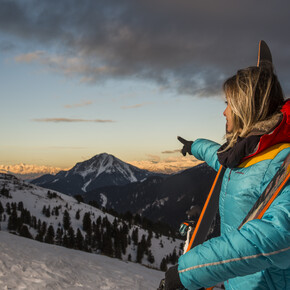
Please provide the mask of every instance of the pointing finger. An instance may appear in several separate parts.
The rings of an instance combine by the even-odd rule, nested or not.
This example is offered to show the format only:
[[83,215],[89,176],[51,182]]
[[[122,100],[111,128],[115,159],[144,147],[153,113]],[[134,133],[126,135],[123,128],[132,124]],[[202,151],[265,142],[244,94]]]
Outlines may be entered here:
[[188,142],[188,141],[179,136],[176,138],[183,144],[189,143]]

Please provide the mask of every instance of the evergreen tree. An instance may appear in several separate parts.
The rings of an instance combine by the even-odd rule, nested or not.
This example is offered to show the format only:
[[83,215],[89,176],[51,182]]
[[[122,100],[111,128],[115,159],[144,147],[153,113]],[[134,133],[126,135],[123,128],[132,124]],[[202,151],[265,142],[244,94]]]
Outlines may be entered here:
[[103,245],[102,252],[106,255],[112,257],[113,255],[113,247],[112,242],[111,235],[108,235],[108,233],[105,233],[103,236]]
[[77,210],[75,218],[78,220],[80,219],[80,210]]
[[91,226],[92,228],[91,222],[90,213],[88,212],[84,214],[83,223],[83,229],[89,236],[91,233]]
[[135,228],[132,233],[132,240],[136,246],[138,243],[138,228]]
[[0,200],[0,223],[2,220],[2,214],[4,213],[4,209]]
[[25,225],[23,225],[20,230],[19,232],[20,236],[31,239],[33,239],[33,238],[30,232],[29,231],[28,227]]
[[58,216],[59,216],[59,207],[55,207],[55,215]]
[[74,231],[72,227],[69,227],[67,235],[68,241],[68,247],[70,248],[74,248],[75,242],[75,235]]
[[17,212],[15,208],[12,211],[10,217],[9,215],[8,224],[8,230],[15,231],[13,230],[17,230],[18,222]]
[[176,264],[178,260],[178,256],[177,255],[175,247],[173,251],[174,252],[170,255],[170,259],[169,260],[171,264]]
[[7,190],[5,187],[5,185],[4,185],[0,192],[0,195],[10,198],[11,198],[11,196],[8,188]]
[[44,237],[46,233],[47,227],[47,226],[46,222],[42,222],[40,232],[42,237]]
[[39,231],[35,238],[35,240],[40,241],[38,242],[43,242],[43,236],[41,232]]
[[6,204],[6,213],[9,215],[11,215],[11,207],[9,202],[7,203]]
[[166,270],[167,272],[167,265],[166,260],[167,259],[163,258],[160,265],[160,270],[165,272]]
[[115,257],[120,259],[122,258],[122,254],[121,253],[122,249],[120,233],[118,230],[119,229],[115,229],[114,245],[114,249]]
[[152,243],[151,242],[153,234],[152,230],[149,230],[148,232],[147,243],[147,247],[150,248]]
[[155,261],[155,259],[150,249],[148,252],[148,260],[152,265]]
[[71,224],[70,216],[67,210],[65,210],[63,216],[63,227],[66,232],[69,228]]
[[45,205],[44,205],[42,210],[42,214],[45,215],[46,215],[46,210],[47,210]]
[[21,200],[18,204],[18,210],[21,211],[24,209],[23,203]]
[[46,209],[45,216],[49,218],[51,215],[50,204],[49,207]]
[[51,224],[48,228],[44,241],[46,243],[52,244],[54,243],[54,239],[55,235],[54,229],[52,225]]
[[62,245],[62,241],[63,231],[61,228],[58,228],[56,234],[55,241],[56,239],[56,244],[58,245]]
[[78,227],[76,238],[76,248],[80,250],[83,250],[83,246],[84,240],[83,236],[79,228]]
[[63,237],[63,244],[61,244],[65,247],[68,247],[69,244],[67,234],[66,236],[66,232]]
[[144,255],[144,253],[148,251],[148,249],[146,245],[146,242],[145,235],[142,235],[142,238],[140,243],[138,243],[137,252],[137,256],[136,261],[137,263],[141,263],[142,261],[142,259]]

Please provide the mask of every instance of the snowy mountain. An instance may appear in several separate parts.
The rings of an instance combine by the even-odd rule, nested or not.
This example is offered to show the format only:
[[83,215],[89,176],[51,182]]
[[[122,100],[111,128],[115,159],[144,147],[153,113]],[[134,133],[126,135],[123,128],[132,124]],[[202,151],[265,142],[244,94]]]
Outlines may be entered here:
[[[163,271],[168,266],[177,262],[177,257],[181,254],[181,250],[183,241],[164,236],[159,233],[151,231],[150,227],[142,228],[136,221],[134,216],[127,220],[123,220],[115,217],[99,209],[83,203],[78,202],[75,198],[61,193],[45,189],[25,182],[11,175],[4,174],[0,174],[0,228],[2,231],[9,232],[42,242],[58,245],[78,250],[82,250],[87,252],[103,254],[126,261],[137,262],[155,269],[163,268]],[[59,256],[57,261],[61,264],[63,257]],[[0,281],[4,277],[0,275]]]
[[82,194],[100,187],[117,185],[119,186],[143,180],[150,176],[165,176],[163,175],[140,169],[124,162],[113,156],[106,153],[101,154],[97,155],[90,159],[76,164],[73,168],[67,171],[61,171],[55,175],[46,174],[30,182],[34,184],[46,188],[54,190],[70,195]]
[[[129,207],[131,212],[140,214],[152,220],[165,222],[177,229],[181,222],[188,218],[186,212],[193,206],[197,209],[201,209],[204,203],[216,173],[207,165],[204,163],[184,171],[170,176],[166,178],[154,177],[150,177],[142,182],[137,182],[121,186],[114,186],[99,188],[89,192],[83,195],[86,202],[94,200],[104,207],[108,208],[112,208],[118,212],[126,212]],[[214,234],[217,235],[219,231],[219,226],[217,223]]]

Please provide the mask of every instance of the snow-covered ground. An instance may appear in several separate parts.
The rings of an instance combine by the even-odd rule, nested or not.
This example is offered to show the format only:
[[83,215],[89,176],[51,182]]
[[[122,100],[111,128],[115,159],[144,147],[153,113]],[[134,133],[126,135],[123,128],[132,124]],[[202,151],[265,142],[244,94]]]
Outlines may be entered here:
[[[115,217],[89,205],[88,204],[80,203],[73,197],[54,191],[53,192],[57,194],[56,198],[50,198],[47,196],[48,190],[28,183],[11,176],[6,176],[0,173],[0,190],[4,187],[9,190],[11,198],[8,198],[0,194],[0,201],[5,208],[7,203],[16,203],[23,202],[23,206],[33,215],[42,221],[46,222],[48,226],[52,225],[55,232],[63,221],[63,216],[64,210],[68,210],[71,220],[71,225],[76,232],[78,228],[85,237],[85,233],[83,230],[82,221],[86,212],[90,213],[92,221],[96,221],[98,217],[107,218],[111,224],[115,218]],[[151,241],[151,245],[150,249],[154,257],[155,261],[151,263],[147,260],[147,256],[145,255],[142,260],[142,264],[150,266],[159,269],[162,259],[173,252],[175,248],[178,255],[181,247],[182,240],[174,239],[163,236],[156,237],[154,233]],[[136,261],[137,251],[137,247],[132,243],[126,247],[126,254],[122,254],[122,260],[127,261],[130,254],[132,261]],[[42,212],[44,205],[47,209],[48,205],[52,209],[56,207],[60,207],[59,214],[58,216],[54,215],[47,217]],[[139,243],[143,234],[147,238],[149,232],[133,224],[129,230],[129,236],[131,236],[134,229],[138,228],[139,234]],[[8,217],[6,217],[6,221],[0,220],[0,228],[3,231],[7,231]],[[35,239],[37,232],[33,228],[29,227],[30,234],[31,233]],[[76,214],[79,210],[80,218],[76,220]],[[8,215],[4,211],[3,215]],[[18,216],[20,216],[20,212],[18,212]],[[171,267],[169,263],[167,267]]]
[[58,246],[42,243],[10,234],[6,232],[0,231],[0,289],[27,289],[31,290],[36,289],[133,289],[157,289],[160,281],[164,277],[164,273],[160,271],[149,269],[139,264],[118,260],[101,255],[91,254],[81,251],[73,250]]

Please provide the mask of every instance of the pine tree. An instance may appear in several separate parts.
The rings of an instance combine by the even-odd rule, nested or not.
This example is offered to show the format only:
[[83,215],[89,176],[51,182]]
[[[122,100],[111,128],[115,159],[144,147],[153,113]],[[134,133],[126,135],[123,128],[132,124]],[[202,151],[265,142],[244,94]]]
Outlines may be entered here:
[[70,216],[67,210],[65,210],[63,216],[63,227],[66,232],[69,228],[71,224],[70,217]]
[[77,210],[75,218],[78,220],[80,219],[80,210]]
[[138,243],[137,252],[137,256],[136,261],[137,263],[141,263],[144,255],[144,253],[148,251],[148,248],[146,246],[146,242],[145,235],[142,235],[142,238],[140,243]]
[[167,259],[163,258],[160,265],[160,270],[165,272],[166,270],[167,272],[167,265],[166,260]]
[[114,249],[115,257],[121,259],[122,257],[121,250],[122,252],[122,247],[121,242],[122,242],[121,238],[120,233],[116,227],[114,227]]
[[62,241],[63,231],[61,228],[58,228],[56,234],[55,241],[56,239],[56,244],[58,245],[62,245]]
[[78,227],[76,238],[76,248],[80,250],[83,250],[83,245],[84,239],[82,234],[79,228]]
[[155,261],[155,259],[150,249],[148,252],[148,258],[147,258],[150,263],[153,264]]
[[31,239],[33,239],[32,235],[31,235],[27,226],[25,225],[23,225],[20,230],[19,232],[20,236]]
[[9,215],[11,215],[11,207],[9,202],[7,203],[6,204],[6,213]]
[[15,208],[12,211],[10,217],[9,215],[8,224],[8,230],[14,231],[17,230],[18,224],[17,212]]
[[55,235],[54,229],[52,225],[51,224],[48,228],[44,241],[46,243],[52,244],[54,243],[54,239]]
[[24,209],[23,203],[21,200],[18,204],[18,210],[21,211]]
[[51,213],[50,206],[46,209],[45,216],[49,218],[51,215]]
[[2,220],[2,214],[4,213],[4,209],[0,200],[0,223]]
[[147,247],[150,248],[152,243],[151,242],[153,234],[151,229],[150,231],[149,229],[148,233],[147,242]]
[[45,215],[46,215],[46,210],[47,210],[45,205],[44,205],[42,210],[42,214]]
[[132,240],[136,246],[138,243],[138,228],[135,228],[132,233]]
[[68,246],[69,248],[73,248],[75,244],[75,235],[74,231],[72,227],[69,227],[67,234],[68,242]]
[[106,255],[112,257],[113,255],[113,249],[111,235],[110,235],[107,233],[106,232],[103,236],[103,245],[102,252]]
[[40,232],[42,237],[44,237],[46,233],[47,227],[47,223],[46,222],[42,222]]
[[88,212],[84,214],[83,223],[83,229],[89,236],[91,233],[91,226],[92,228],[91,222],[90,213]]

